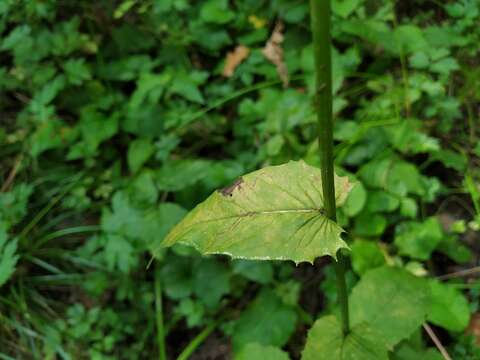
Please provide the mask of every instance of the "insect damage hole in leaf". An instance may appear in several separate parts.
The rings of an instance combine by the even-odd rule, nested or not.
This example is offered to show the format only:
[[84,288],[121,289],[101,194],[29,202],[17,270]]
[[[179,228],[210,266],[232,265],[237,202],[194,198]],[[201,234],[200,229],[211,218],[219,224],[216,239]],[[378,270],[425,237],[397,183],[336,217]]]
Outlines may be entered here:
[[[265,260],[291,260],[296,263],[305,262],[313,263],[316,257],[327,255],[335,257],[339,249],[349,247],[340,237],[343,229],[324,215],[324,204],[320,169],[308,165],[302,161],[292,161],[282,165],[266,167],[243,176],[230,186],[215,192],[206,200],[195,208],[178,224],[170,232],[162,243],[162,247],[180,243],[192,246],[203,254],[225,254],[235,258]],[[348,178],[335,176],[336,190],[335,197],[339,206],[343,204],[351,188]]]

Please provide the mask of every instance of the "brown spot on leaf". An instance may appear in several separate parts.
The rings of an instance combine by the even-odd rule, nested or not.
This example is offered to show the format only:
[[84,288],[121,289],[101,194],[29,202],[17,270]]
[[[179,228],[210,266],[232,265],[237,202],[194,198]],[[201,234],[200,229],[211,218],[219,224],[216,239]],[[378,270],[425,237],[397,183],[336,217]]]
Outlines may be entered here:
[[225,196],[232,196],[233,191],[237,188],[241,189],[241,184],[243,184],[243,179],[241,178],[239,178],[232,184],[224,188],[219,190],[220,193]]

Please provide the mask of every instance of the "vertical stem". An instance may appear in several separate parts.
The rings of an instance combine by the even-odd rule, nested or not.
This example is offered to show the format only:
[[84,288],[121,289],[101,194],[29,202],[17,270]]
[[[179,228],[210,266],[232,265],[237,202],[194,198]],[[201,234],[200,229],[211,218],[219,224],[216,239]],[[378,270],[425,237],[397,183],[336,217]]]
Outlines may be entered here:
[[155,296],[156,317],[157,337],[158,350],[159,356],[159,360],[167,360],[166,352],[165,339],[165,330],[163,318],[163,307],[162,298],[161,283],[159,270],[157,267],[155,270],[154,288]]
[[[402,80],[404,88],[404,97],[405,115],[410,118],[411,108],[409,93],[409,77],[407,63],[404,46],[398,41],[396,41],[400,44],[400,59],[402,75]],[[398,28],[399,24],[398,23],[398,19],[396,13],[396,0],[391,0],[393,18],[394,32]]]
[[[316,109],[318,117],[320,158],[321,162],[322,180],[324,203],[326,214],[332,221],[336,221],[336,211],[334,177],[333,152],[332,89],[331,50],[330,20],[331,16],[331,9],[330,0],[310,0],[311,14],[311,27],[313,39],[316,75]],[[345,261],[340,251],[337,255],[338,260],[333,263],[335,268],[337,281],[337,289],[340,306],[342,321],[342,329],[345,336],[349,331],[348,294],[347,295],[345,276]]]

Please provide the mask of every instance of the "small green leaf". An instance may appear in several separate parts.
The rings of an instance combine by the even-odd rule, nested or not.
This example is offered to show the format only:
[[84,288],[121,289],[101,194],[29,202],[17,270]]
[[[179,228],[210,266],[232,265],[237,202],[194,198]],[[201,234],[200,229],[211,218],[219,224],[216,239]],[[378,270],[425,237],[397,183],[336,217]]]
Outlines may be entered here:
[[403,269],[390,267],[382,267],[367,272],[353,290],[350,299],[350,311],[352,315],[351,321],[353,326],[363,323],[367,323],[380,333],[386,346],[390,349],[400,341],[407,338],[425,321],[428,309],[429,289],[427,282],[423,279],[414,276]]
[[355,234],[361,236],[377,236],[381,235],[384,231],[387,225],[387,220],[383,215],[379,214],[374,214],[367,211],[364,211],[355,218],[354,229]]
[[287,353],[286,353],[277,347],[271,346],[266,346],[256,343],[251,343],[244,346],[238,353],[234,355],[234,360],[288,360],[290,359]]
[[205,317],[205,308],[199,301],[195,301],[190,298],[186,298],[181,300],[178,306],[175,307],[174,311],[175,315],[185,318],[188,327],[190,328],[198,326],[202,324]]
[[374,241],[356,240],[351,247],[352,252],[351,254],[352,266],[355,272],[359,275],[363,275],[367,271],[374,268],[379,267],[385,264],[385,258],[383,253],[377,242]]
[[[342,230],[337,224],[326,217],[323,212],[323,196],[321,182],[321,171],[304,163],[293,161],[283,165],[268,167],[246,175],[227,188],[214,192],[210,197],[191,212],[171,231],[163,242],[164,247],[180,243],[193,246],[203,254],[226,254],[236,258],[267,260],[292,260],[298,263],[305,261],[312,263],[316,257],[327,255],[335,257],[338,250],[347,246],[340,236]],[[350,189],[349,179],[336,177],[336,197],[338,205],[342,205]]]
[[229,4],[228,0],[207,0],[203,5],[200,11],[200,17],[203,21],[208,22],[220,24],[224,24],[229,22],[235,18],[235,13],[229,9]]
[[457,263],[464,264],[468,262],[472,259],[473,255],[471,250],[466,246],[461,243],[458,238],[455,234],[450,234],[444,236],[436,249],[449,257]]
[[242,314],[235,324],[232,339],[234,349],[240,349],[245,345],[252,342],[257,342],[266,345],[282,346],[286,344],[288,340],[295,330],[297,316],[294,308],[283,303],[275,293],[269,289],[264,289]]
[[363,0],[334,0],[332,3],[332,9],[333,13],[341,17],[346,18],[358,8],[362,4]]
[[361,324],[354,326],[345,338],[342,334],[341,325],[335,316],[326,316],[317,320],[309,332],[307,342],[302,354],[302,360],[388,360],[388,354],[387,350],[381,341],[379,341],[379,334],[373,329],[365,324]]
[[71,84],[76,85],[80,85],[87,80],[90,80],[92,76],[90,70],[88,66],[85,62],[85,59],[71,59],[66,61],[63,65],[67,79]]
[[356,216],[364,207],[366,202],[367,196],[367,192],[365,188],[361,182],[357,182],[350,192],[344,205],[342,208],[344,212],[347,216],[352,217]]
[[137,172],[143,165],[153,154],[155,149],[154,146],[149,139],[139,138],[132,142],[129,146],[127,155],[127,159],[128,165],[130,169],[133,173]]
[[465,330],[469,323],[470,317],[470,311],[468,302],[461,292],[450,285],[441,283],[435,280],[430,281],[431,296],[432,298],[428,313],[428,320],[434,324],[442,327],[450,331],[454,331],[459,332]]
[[371,212],[391,212],[395,210],[399,207],[400,203],[399,198],[385,191],[378,190],[376,191],[372,191],[368,194],[367,209]]

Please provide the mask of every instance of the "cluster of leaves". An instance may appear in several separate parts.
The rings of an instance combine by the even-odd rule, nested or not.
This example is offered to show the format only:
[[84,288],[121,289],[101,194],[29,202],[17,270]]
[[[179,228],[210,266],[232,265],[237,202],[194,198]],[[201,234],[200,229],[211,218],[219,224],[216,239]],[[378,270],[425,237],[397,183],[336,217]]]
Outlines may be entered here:
[[[160,300],[153,283],[161,284],[168,350],[173,357],[201,328],[214,329],[218,341],[229,343],[237,359],[288,358],[279,347],[298,357],[305,341],[305,329],[313,325],[303,357],[318,359],[316,349],[340,330],[336,318],[327,316],[312,325],[317,315],[337,312],[333,271],[326,265],[320,288],[308,285],[308,266],[283,263],[232,261],[216,257],[202,258],[193,250],[181,246],[159,253],[153,269],[148,269],[151,249],[156,249],[170,228],[213,190],[224,187],[246,172],[298,158],[318,167],[317,129],[313,105],[314,81],[313,50],[308,31],[308,1],[273,0],[268,2],[213,0],[198,2],[188,0],[73,2],[4,0],[0,5],[0,152],[2,156],[0,206],[0,348],[4,357],[128,359],[150,357],[157,351],[155,306]],[[333,4],[333,66],[336,155],[337,171],[356,183],[338,215],[351,249],[350,289],[354,331],[345,346],[355,347],[357,337],[385,336],[381,349],[369,349],[385,359],[387,348],[395,359],[439,358],[420,330],[424,320],[444,329],[446,344],[462,358],[474,358],[477,351],[462,334],[478,305],[478,290],[471,284],[426,279],[454,269],[474,265],[471,240],[480,226],[480,201],[476,112],[480,98],[478,58],[480,7],[476,0],[451,1],[441,5],[414,0],[410,9],[395,1],[335,0]],[[277,22],[283,22],[283,58],[291,83],[284,89],[276,68],[262,52]],[[222,75],[228,53],[239,44],[250,50],[228,78]],[[402,328],[390,326],[402,315]],[[324,301],[312,303],[305,298],[322,297]]]

